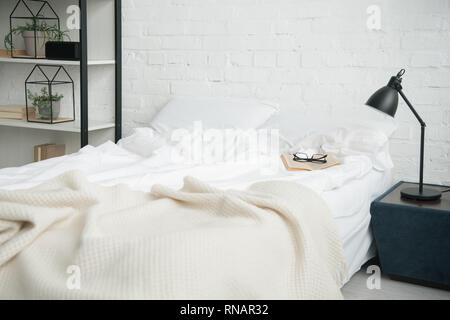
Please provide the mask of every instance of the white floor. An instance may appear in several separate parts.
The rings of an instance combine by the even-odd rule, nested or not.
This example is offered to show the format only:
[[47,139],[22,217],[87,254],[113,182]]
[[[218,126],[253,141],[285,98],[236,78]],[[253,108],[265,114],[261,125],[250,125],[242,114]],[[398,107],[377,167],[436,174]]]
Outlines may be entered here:
[[442,290],[403,282],[391,280],[388,276],[382,274],[381,281],[381,288],[369,290],[366,284],[367,280],[370,275],[366,273],[366,269],[364,266],[359,272],[355,274],[349,282],[341,289],[345,299],[350,300],[450,300],[450,291]]

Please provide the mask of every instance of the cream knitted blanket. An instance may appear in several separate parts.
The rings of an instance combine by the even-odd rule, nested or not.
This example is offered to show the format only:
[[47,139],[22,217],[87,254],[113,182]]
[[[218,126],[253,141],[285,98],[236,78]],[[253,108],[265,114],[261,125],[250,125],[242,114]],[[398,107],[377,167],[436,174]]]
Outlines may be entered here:
[[246,191],[225,191],[213,188],[197,180],[187,177],[183,188],[178,191],[155,185],[150,193],[134,191],[123,185],[105,187],[92,184],[80,172],[70,172],[32,189],[21,191],[0,191],[0,298],[51,299],[308,299],[342,299],[336,278],[347,277],[341,242],[335,224],[327,206],[315,193],[304,187],[290,182],[264,182],[255,184]]

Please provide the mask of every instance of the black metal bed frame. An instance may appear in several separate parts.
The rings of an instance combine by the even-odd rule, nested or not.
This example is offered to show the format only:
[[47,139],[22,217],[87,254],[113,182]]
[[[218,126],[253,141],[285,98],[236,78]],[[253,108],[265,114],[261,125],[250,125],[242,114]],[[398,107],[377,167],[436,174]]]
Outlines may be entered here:
[[[80,69],[80,80],[81,84],[80,101],[80,118],[81,126],[80,130],[81,140],[81,148],[87,145],[89,140],[88,115],[88,59],[87,36],[87,0],[79,0],[80,14],[80,46],[81,50]],[[114,0],[115,14],[115,142],[121,139],[122,135],[122,9],[121,0]]]

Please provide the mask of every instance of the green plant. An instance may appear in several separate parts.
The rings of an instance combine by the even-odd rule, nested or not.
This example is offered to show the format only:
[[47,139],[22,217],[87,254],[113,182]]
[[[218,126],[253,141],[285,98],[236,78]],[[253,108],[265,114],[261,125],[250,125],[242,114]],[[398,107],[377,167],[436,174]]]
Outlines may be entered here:
[[64,96],[61,94],[52,95],[50,96],[46,87],[43,87],[38,95],[38,93],[35,94],[28,89],[27,92],[28,100],[29,98],[32,102],[32,106],[36,109],[36,112],[42,114],[42,113],[46,113],[50,114],[51,112],[52,103],[50,102],[56,102],[61,100]]
[[71,40],[68,35],[68,31],[60,31],[57,25],[49,25],[44,21],[40,22],[39,17],[33,18],[33,23],[26,23],[25,25],[16,27],[14,28],[5,36],[4,41],[5,48],[9,51],[12,51],[14,48],[12,40],[13,35],[17,35],[21,34],[25,31],[32,31],[43,32],[45,41],[43,42],[50,41],[62,41],[65,39]]

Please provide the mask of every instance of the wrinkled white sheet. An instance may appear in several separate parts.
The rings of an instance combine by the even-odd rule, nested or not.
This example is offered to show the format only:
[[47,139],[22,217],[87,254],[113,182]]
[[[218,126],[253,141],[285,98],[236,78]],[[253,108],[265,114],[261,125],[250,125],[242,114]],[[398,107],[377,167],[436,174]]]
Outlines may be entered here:
[[9,190],[30,188],[70,170],[79,170],[87,174],[90,181],[105,185],[112,185],[124,183],[137,190],[148,191],[155,183],[164,184],[174,188],[182,186],[183,177],[189,175],[218,187],[242,189],[255,182],[275,179],[292,181],[304,184],[320,193],[338,188],[344,185],[349,181],[362,178],[372,170],[372,163],[367,156],[348,156],[343,159],[343,164],[322,171],[304,172],[290,172],[285,170],[280,160],[278,173],[267,175],[261,169],[253,164],[237,163],[202,165],[192,165],[171,162],[170,157],[171,148],[167,145],[160,148],[157,153],[150,157],[145,158],[130,152],[118,146],[110,141],[98,147],[88,146],[82,149],[78,153],[27,165],[23,167],[0,169],[0,188]]
[[351,274],[357,271],[362,264],[374,255],[368,251],[372,240],[369,228],[370,217],[369,210],[370,202],[391,184],[390,170],[376,171],[370,157],[365,155],[352,155],[341,158],[342,165],[315,172],[293,172],[285,170],[281,161],[279,161],[279,171],[269,176],[253,164],[222,164],[200,165],[174,164],[170,159],[172,148],[168,145],[162,145],[152,156],[144,157],[126,150],[110,141],[98,147],[88,146],[82,149],[78,153],[27,165],[23,167],[0,169],[0,189],[14,190],[30,188],[68,171],[79,170],[85,173],[90,181],[104,185],[125,184],[136,190],[147,191],[155,184],[162,184],[174,188],[182,187],[184,177],[188,175],[219,188],[231,188],[241,190],[258,181],[276,180],[291,181],[310,187],[323,197],[328,204],[337,222],[344,244],[345,255]]

